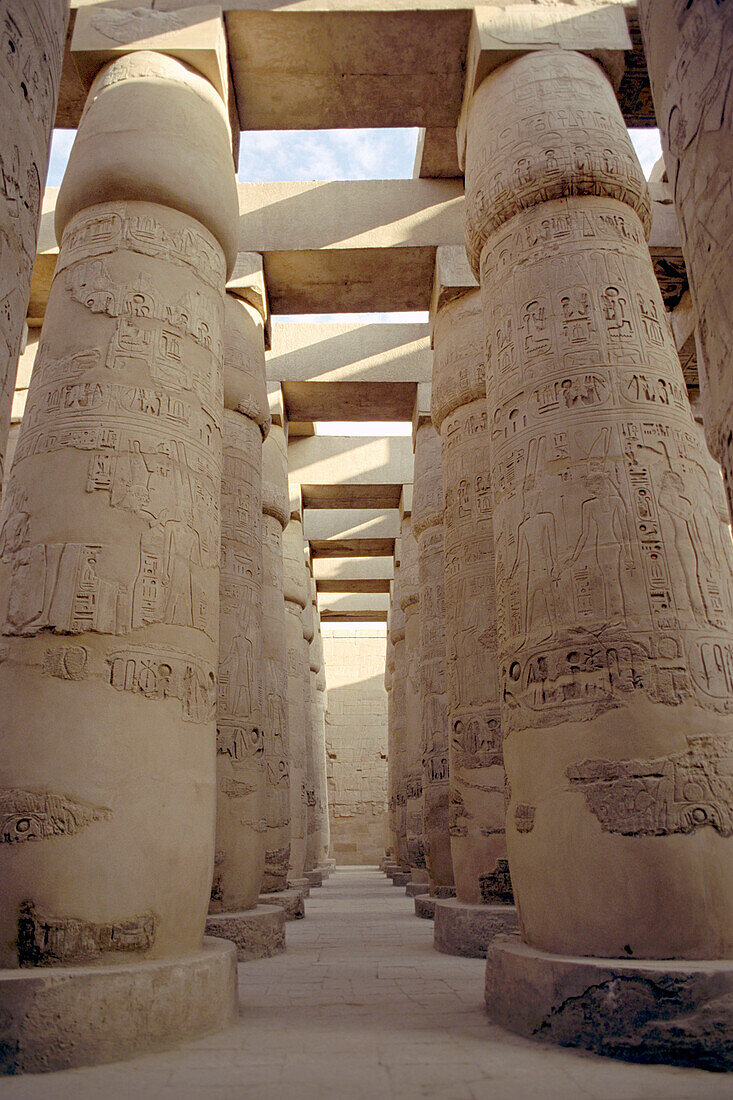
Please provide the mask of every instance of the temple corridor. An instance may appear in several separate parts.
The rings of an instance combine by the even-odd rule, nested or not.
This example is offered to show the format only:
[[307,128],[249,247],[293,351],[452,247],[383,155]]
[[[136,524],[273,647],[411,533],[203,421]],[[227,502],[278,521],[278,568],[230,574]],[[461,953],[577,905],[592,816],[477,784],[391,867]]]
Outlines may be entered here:
[[341,868],[306,900],[307,919],[289,923],[287,953],[239,965],[239,1018],[235,1027],[164,1052],[117,1064],[3,1080],[0,1092],[8,1100],[117,1100],[157,1098],[228,1100],[351,1098],[441,1097],[445,1100],[663,1100],[718,1100],[731,1094],[729,1081],[715,1073],[659,1066],[639,1066],[527,1041],[488,1023],[482,1003],[485,961],[442,955],[432,947],[433,923],[415,918],[412,899],[374,867]]

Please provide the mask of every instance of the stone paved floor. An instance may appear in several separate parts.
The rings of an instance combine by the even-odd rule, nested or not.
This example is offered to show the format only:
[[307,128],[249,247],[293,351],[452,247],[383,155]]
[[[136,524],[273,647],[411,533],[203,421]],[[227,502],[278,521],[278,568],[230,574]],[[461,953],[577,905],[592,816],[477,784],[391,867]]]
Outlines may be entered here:
[[283,957],[240,964],[240,1020],[234,1028],[169,1051],[118,1064],[51,1075],[0,1080],[2,1100],[122,1100],[194,1100],[323,1100],[440,1098],[444,1100],[714,1100],[733,1097],[733,1080],[701,1071],[635,1066],[525,1041],[488,1024],[482,1008],[483,961],[444,957],[432,949],[432,923],[414,918],[412,901],[375,869],[355,868],[338,871],[307,902],[307,920],[287,925],[288,952]]

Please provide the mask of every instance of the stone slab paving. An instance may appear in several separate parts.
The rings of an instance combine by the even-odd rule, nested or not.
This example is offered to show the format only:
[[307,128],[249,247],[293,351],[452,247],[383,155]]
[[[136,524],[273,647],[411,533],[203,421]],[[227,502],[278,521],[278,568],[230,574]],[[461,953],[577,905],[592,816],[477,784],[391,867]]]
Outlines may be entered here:
[[409,1100],[431,1096],[443,1100],[722,1100],[733,1095],[732,1079],[703,1071],[625,1064],[570,1050],[543,1046],[515,1037],[488,1023],[483,1009],[484,961],[441,955],[432,948],[433,924],[415,919],[412,903],[377,868],[350,868],[337,871],[309,900],[307,919],[287,925],[287,954],[239,965],[240,1018],[236,1027],[171,1050],[122,1063],[56,1074],[0,1080],[1,1100],[140,1100],[150,1097],[171,1100],[284,1100],[295,1095],[300,1100]]

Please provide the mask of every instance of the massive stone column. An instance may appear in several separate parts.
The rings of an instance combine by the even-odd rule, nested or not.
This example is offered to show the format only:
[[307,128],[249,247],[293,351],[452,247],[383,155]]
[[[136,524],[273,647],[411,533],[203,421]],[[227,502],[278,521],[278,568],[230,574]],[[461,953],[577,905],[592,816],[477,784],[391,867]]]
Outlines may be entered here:
[[401,530],[402,557],[400,566],[399,599],[404,619],[404,685],[405,729],[405,822],[408,864],[414,881],[428,882],[423,839],[423,818],[424,814],[422,758],[423,750],[420,680],[419,574],[417,544],[412,529],[411,514],[405,514],[402,519]]
[[432,392],[432,421],[441,438],[443,487],[445,496],[444,547],[446,694],[450,804],[450,843],[457,898],[436,905],[435,947],[448,953],[483,957],[495,934],[518,930],[508,867],[505,830],[505,792],[498,679],[491,480],[486,417],[485,356],[480,292],[475,289],[444,303],[433,319],[434,362]]
[[326,683],[323,644],[315,580],[311,575],[311,600],[314,628],[314,635],[311,645],[311,668],[315,676],[311,680],[312,701],[311,706],[313,729],[314,813],[315,828],[313,836],[314,852],[314,866],[327,875],[330,869],[328,864],[330,843],[326,751]]
[[262,619],[262,442],[270,427],[265,378],[264,321],[254,308],[229,292],[225,301],[223,467],[221,490],[221,530],[217,731],[217,814],[214,870],[207,932],[235,942],[239,961],[272,956],[285,950],[284,913],[279,907],[257,905],[264,874],[266,837],[267,781],[264,729]]
[[396,860],[405,871],[410,867],[408,851],[406,814],[407,802],[407,712],[406,701],[407,679],[406,620],[401,604],[401,586],[402,564],[395,558],[390,621],[390,632],[394,665],[393,669],[391,698],[392,708],[392,747],[394,778]]
[[[0,620],[4,638],[0,680],[4,711],[0,766],[3,825],[0,835],[0,958],[4,967],[44,967],[44,982],[31,977],[4,1048],[16,1068],[48,1068],[107,1058],[231,1020],[234,1004],[233,946],[202,939],[211,886],[215,813],[215,731],[218,634],[224,284],[237,249],[237,201],[226,107],[205,78],[175,59],[144,51],[110,62],[93,83],[55,210],[60,251],[24,417],[0,520]],[[56,999],[41,1036],[25,1025],[49,994]]]
[[425,859],[430,879],[430,893],[436,897],[451,896],[454,892],[449,826],[448,746],[449,732],[446,699],[446,672],[443,521],[444,503],[441,458],[441,440],[429,419],[418,425],[414,438],[415,457],[412,526],[418,552],[419,610],[418,690],[422,732],[423,818],[423,836]]
[[290,773],[290,854],[289,883],[302,884],[306,858],[307,820],[306,789],[307,737],[306,714],[307,707],[309,725],[310,693],[308,666],[308,644],[303,633],[303,614],[309,599],[303,555],[304,551],[302,525],[298,516],[292,514],[283,534],[284,588],[287,659],[287,689]]
[[266,848],[263,892],[286,891],[290,856],[290,799],[286,632],[283,590],[283,533],[288,521],[289,509],[287,475],[287,446],[283,426],[273,423],[263,446],[262,524],[263,594],[262,642],[265,722],[265,760],[267,771],[266,817],[267,821]]
[[724,468],[729,506],[733,516],[733,243],[733,192],[731,186],[731,165],[733,161],[733,101],[729,79],[733,62],[733,20],[727,6],[715,0],[640,0],[640,20],[657,120],[661,134],[665,163],[680,226],[683,250],[698,320],[698,334],[703,363],[699,363],[706,434],[711,451]]
[[315,658],[312,644],[315,632],[313,608],[311,597],[311,573],[305,562],[305,542],[302,548],[303,567],[305,575],[306,601],[302,616],[303,634],[305,646],[304,687],[304,704],[303,719],[305,728],[304,743],[305,747],[303,796],[305,803],[306,839],[304,869],[303,874],[309,886],[322,886],[322,875],[316,869],[316,847],[317,815],[316,798],[315,727],[316,681]]
[[[700,489],[701,448],[646,242],[651,217],[647,189],[608,79],[597,62],[573,52],[540,52],[525,55],[487,76],[469,106],[467,142],[467,251],[481,284],[487,349],[487,392],[496,555],[499,680],[508,792],[507,843],[524,944],[489,948],[486,991],[491,1015],[517,1029],[632,1057],[647,1036],[655,1057],[692,1059],[674,1019],[704,1009],[725,1030],[721,992],[733,983],[731,963],[646,963],[637,960],[729,960],[733,949],[731,733],[730,616],[721,594],[730,580],[709,532],[719,522]],[[576,1005],[587,1006],[595,1024],[584,1029]],[[641,996],[647,1022],[639,1033],[635,1008]],[[595,996],[608,980],[613,983],[613,1002]],[[658,997],[659,981],[675,983],[670,999]],[[511,997],[515,981],[522,981],[522,1004]]]
[[397,779],[396,775],[394,715],[392,690],[395,664],[391,622],[392,618],[392,600],[390,606],[387,628],[387,645],[384,680],[385,690],[387,694],[387,779],[388,814],[388,843],[385,853],[385,862],[395,860],[397,849]]
[[18,360],[23,340],[33,267],[35,261],[41,199],[45,187],[51,132],[54,124],[69,10],[69,0],[5,0],[2,10],[3,47],[0,51],[0,117],[3,121],[0,139],[0,326],[0,485],[3,478],[4,460]]

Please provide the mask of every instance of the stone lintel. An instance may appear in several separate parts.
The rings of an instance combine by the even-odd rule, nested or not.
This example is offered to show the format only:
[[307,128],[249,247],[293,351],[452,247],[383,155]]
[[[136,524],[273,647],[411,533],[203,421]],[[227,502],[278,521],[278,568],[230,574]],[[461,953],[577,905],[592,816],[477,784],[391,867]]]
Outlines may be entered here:
[[315,436],[290,440],[288,449],[289,477],[298,484],[319,485],[401,485],[412,480],[412,451],[410,439],[405,436]]
[[322,622],[383,622],[387,622],[388,600],[387,594],[322,594],[318,595],[318,606]]
[[456,126],[422,128],[419,133],[413,172],[413,178],[460,178],[462,174],[458,159]]
[[309,544],[312,558],[331,556],[340,557],[392,556],[394,552],[394,538],[349,538],[335,539],[311,539]]
[[267,391],[269,410],[273,423],[283,428],[287,439],[288,430],[287,418],[285,412],[284,400],[281,386],[276,383],[267,382]]
[[[464,212],[462,180],[345,181],[319,184],[289,183],[239,184],[242,249],[261,254],[271,311],[276,314],[429,310],[434,281],[437,248],[462,245]],[[268,356],[268,376],[278,381],[392,381],[428,381],[429,328],[409,333],[410,326],[336,326],[325,347],[323,327],[283,323],[273,327],[272,351]],[[652,190],[655,197],[650,249],[667,307],[675,305],[687,285],[679,229],[666,184]],[[28,311],[28,326],[41,325],[58,254],[53,225],[57,189],[48,188],[44,196],[40,232]],[[288,335],[277,330],[286,326],[301,331]],[[374,332],[383,328],[396,328],[395,334]],[[302,349],[303,367],[295,365]]]
[[301,483],[301,495],[304,508],[331,509],[361,509],[365,508],[380,509],[399,508],[401,486],[394,484],[315,484]]
[[229,82],[226,38],[221,5],[202,5],[165,12],[138,5],[132,10],[99,4],[77,9],[74,23],[70,51],[76,74],[86,94],[101,67],[115,58],[128,53],[149,50],[175,57],[201,72],[217,90],[225,103],[229,101]]
[[392,559],[388,557],[342,558],[329,557],[325,558],[315,557],[313,561],[313,571],[318,591],[326,591],[356,592],[360,591],[387,592],[394,573]]
[[437,314],[444,305],[470,291],[477,289],[479,285],[470,268],[464,245],[452,245],[450,246],[439,246],[436,251],[435,269],[430,308],[430,338],[432,347],[433,328]]
[[597,60],[605,69],[615,88],[619,88],[625,65],[624,52],[632,49],[633,45],[623,6],[619,3],[599,7],[595,4],[579,7],[568,5],[537,7],[527,4],[515,4],[504,7],[482,5],[474,8],[468,47],[463,100],[458,125],[458,158],[462,169],[465,161],[465,125],[470,101],[481,83],[496,68],[529,52],[571,50],[587,54]]
[[304,534],[307,539],[318,540],[334,539],[395,538],[400,533],[400,517],[397,509],[383,510],[372,509],[352,510],[319,509],[305,508],[304,513]]
[[432,383],[420,383],[417,388],[417,394],[412,419],[412,446],[414,452],[417,433],[420,427],[424,424],[431,421],[431,399]]

